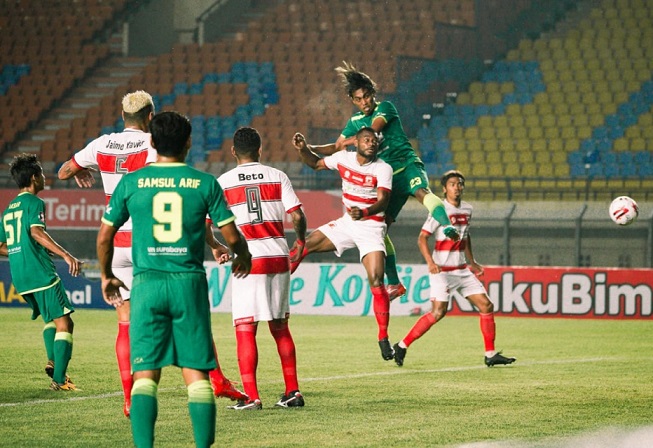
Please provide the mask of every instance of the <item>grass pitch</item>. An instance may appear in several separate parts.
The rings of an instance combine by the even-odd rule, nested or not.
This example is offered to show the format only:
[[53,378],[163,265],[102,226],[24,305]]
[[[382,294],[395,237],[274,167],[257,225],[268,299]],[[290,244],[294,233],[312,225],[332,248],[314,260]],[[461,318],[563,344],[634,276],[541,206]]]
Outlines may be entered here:
[[[373,317],[292,316],[291,329],[297,347],[300,387],[307,403],[304,409],[276,409],[273,405],[284,390],[276,348],[265,324],[259,327],[259,387],[264,408],[261,412],[238,412],[227,410],[228,400],[218,399],[216,446],[279,447],[319,446],[340,447],[403,447],[480,445],[505,440],[511,446],[573,446],[565,440],[598,431],[637,431],[653,422],[653,323],[649,321],[614,321],[520,318],[497,318],[497,347],[518,359],[514,365],[488,368],[483,365],[483,347],[477,317],[447,317],[409,349],[403,368],[380,358]],[[74,393],[52,392],[43,369],[46,359],[41,337],[42,321],[30,322],[28,310],[0,308],[0,446],[23,447],[103,447],[132,446],[130,423],[121,413],[122,398],[114,351],[117,322],[112,311],[81,310],[75,313],[74,350],[69,373],[81,391]],[[167,367],[159,389],[159,417],[156,430],[156,447],[193,447],[184,386],[179,368]],[[222,368],[230,379],[239,380],[234,335],[229,314],[214,314],[213,324]],[[402,338],[417,318],[392,316],[390,330],[392,343]]]

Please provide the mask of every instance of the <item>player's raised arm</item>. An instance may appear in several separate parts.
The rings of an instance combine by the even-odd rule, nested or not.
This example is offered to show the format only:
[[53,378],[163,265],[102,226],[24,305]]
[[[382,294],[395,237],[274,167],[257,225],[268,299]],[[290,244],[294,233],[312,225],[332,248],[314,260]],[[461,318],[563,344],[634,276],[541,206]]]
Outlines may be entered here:
[[323,160],[312,150],[312,146],[308,145],[304,136],[300,133],[296,133],[293,137],[293,145],[301,158],[303,163],[315,170],[323,170],[328,169],[325,164]]

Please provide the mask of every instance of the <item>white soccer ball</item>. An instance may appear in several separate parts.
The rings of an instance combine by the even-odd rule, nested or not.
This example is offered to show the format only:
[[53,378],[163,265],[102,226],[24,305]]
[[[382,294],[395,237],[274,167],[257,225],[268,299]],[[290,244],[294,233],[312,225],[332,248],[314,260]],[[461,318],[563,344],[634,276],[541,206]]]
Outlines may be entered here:
[[614,199],[611,203],[609,209],[610,218],[618,225],[625,226],[630,224],[635,221],[638,216],[639,211],[637,203],[631,198],[627,196],[621,196]]

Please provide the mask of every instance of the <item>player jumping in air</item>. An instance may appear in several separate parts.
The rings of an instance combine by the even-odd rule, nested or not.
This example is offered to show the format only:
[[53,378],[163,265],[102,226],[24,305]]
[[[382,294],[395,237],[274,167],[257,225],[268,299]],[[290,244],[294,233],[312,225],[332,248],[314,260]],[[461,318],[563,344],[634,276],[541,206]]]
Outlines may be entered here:
[[[495,339],[496,331],[493,306],[484,287],[475,275],[483,276],[483,267],[476,262],[473,255],[469,229],[472,213],[472,205],[462,200],[465,182],[463,174],[458,171],[452,170],[445,173],[441,179],[444,197],[444,204],[449,218],[458,231],[461,238],[455,242],[448,240],[444,234],[442,225],[429,216],[423,226],[418,239],[418,247],[428,266],[430,284],[431,312],[424,315],[418,320],[403,340],[394,345],[395,361],[398,366],[402,366],[409,346],[446,315],[451,291],[457,290],[479,310],[481,331],[485,347],[485,364],[489,367],[514,363],[516,358],[508,358],[495,350]],[[436,235],[435,245],[431,253],[428,241],[431,235]]]
[[[440,224],[444,226],[444,234],[449,238],[455,240],[459,237],[456,230],[450,223],[441,200],[430,191],[427,174],[421,161],[412,147],[404,131],[397,111],[394,105],[388,101],[376,102],[376,83],[366,74],[357,70],[354,66],[345,62],[342,66],[335,69],[341,77],[347,94],[359,111],[350,118],[341,134],[334,143],[323,145],[310,145],[310,149],[320,154],[329,155],[341,150],[354,143],[356,132],[364,127],[372,127],[380,136],[378,157],[392,166],[393,171],[392,188],[392,195],[386,211],[386,221],[389,226],[395,221],[409,196],[413,196],[428,209],[430,215]],[[400,283],[396,265],[395,247],[386,233],[385,240],[386,249],[385,272],[388,278],[387,290],[391,301],[406,293],[405,287]]]

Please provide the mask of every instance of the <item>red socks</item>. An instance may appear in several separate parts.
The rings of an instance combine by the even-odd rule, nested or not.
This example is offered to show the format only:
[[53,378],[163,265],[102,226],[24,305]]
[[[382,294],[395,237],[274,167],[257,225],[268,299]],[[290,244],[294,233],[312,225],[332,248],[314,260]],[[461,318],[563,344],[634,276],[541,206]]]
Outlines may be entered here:
[[131,391],[133,384],[130,359],[130,355],[129,322],[118,321],[118,331],[115,348],[116,352],[118,365],[125,399],[130,401],[131,395]]
[[495,345],[494,345],[496,333],[496,329],[494,317],[494,313],[488,313],[486,314],[480,313],[480,326],[484,341],[485,349],[486,352],[495,350]]
[[245,394],[247,394],[251,400],[260,399],[257,387],[256,376],[256,372],[258,361],[258,353],[256,341],[257,324],[240,324],[236,326],[236,332],[238,363],[242,382]]
[[426,313],[417,321],[411,329],[403,340],[404,345],[408,347],[416,340],[425,334],[436,322],[434,315],[430,313]]
[[213,343],[213,349],[217,367],[213,370],[209,371],[209,376],[212,383],[221,384],[225,380],[225,376],[221,370],[219,362],[217,349],[214,341]]
[[378,340],[388,338],[388,331],[390,311],[390,303],[388,294],[384,284],[380,286],[370,288],[373,296],[373,308],[378,327]]
[[285,385],[286,389],[284,395],[287,395],[293,391],[299,390],[296,368],[296,358],[295,345],[289,329],[287,321],[269,321],[269,327],[270,331],[276,343],[278,352],[280,358]]

